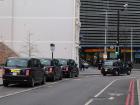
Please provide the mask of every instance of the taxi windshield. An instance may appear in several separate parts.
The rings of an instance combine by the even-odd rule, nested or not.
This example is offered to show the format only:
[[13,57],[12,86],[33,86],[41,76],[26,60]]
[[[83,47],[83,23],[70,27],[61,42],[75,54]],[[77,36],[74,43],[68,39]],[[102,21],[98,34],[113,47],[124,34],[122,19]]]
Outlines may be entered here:
[[105,61],[104,64],[106,66],[113,66],[113,62],[111,61]]
[[21,59],[17,58],[12,58],[14,59],[9,59],[6,61],[6,65],[4,66],[9,67],[27,67],[28,61],[27,59],[23,59],[19,58]]
[[49,66],[51,65],[51,60],[47,59],[42,59],[40,60],[42,65]]

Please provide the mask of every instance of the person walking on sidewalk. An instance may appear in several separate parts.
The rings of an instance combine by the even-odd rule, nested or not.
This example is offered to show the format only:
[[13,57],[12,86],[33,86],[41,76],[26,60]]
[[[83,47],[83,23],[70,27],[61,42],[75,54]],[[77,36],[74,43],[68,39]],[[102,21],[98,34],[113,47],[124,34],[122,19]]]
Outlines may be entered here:
[[84,71],[85,69],[85,67],[83,62],[81,61],[80,60],[79,67],[81,71]]

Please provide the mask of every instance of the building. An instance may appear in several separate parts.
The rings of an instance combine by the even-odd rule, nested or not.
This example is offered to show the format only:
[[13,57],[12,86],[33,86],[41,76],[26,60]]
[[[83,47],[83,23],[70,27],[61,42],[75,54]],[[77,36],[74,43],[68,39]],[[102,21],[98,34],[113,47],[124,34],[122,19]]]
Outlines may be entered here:
[[19,56],[27,56],[32,55],[30,56],[45,57],[49,57],[50,59],[51,55],[50,44],[53,43],[55,44],[55,48],[54,55],[55,58],[72,58],[76,60],[78,63],[79,57],[79,39],[80,23],[79,19],[80,19],[79,15],[80,7],[80,1],[78,0],[1,0],[0,3],[0,8],[1,6],[0,13],[0,31],[2,38],[3,43],[4,43],[14,50]]
[[[117,43],[118,43],[117,36],[119,31],[119,41],[120,55],[121,59],[126,60],[131,60],[135,62],[136,63],[140,63],[140,1],[138,0],[81,0],[80,16],[81,22],[80,40],[81,44],[81,56],[85,59],[93,60],[96,59],[98,60],[103,58],[104,52],[107,51],[108,59],[115,59],[117,56],[116,52],[118,47]],[[125,9],[124,6],[128,6]],[[105,49],[104,51],[105,47],[106,45],[106,51]]]

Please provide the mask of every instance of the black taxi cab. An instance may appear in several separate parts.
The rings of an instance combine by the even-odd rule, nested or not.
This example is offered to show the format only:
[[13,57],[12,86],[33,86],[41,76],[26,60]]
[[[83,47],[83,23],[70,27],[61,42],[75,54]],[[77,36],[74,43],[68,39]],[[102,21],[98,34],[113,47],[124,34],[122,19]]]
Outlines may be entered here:
[[5,64],[3,68],[4,72],[2,77],[3,81],[3,84],[6,88],[9,84],[26,83],[30,86],[32,87],[36,84],[34,83],[39,83],[44,84],[45,82],[45,73],[42,67],[40,60],[36,58],[26,58],[12,57],[7,59]]
[[46,78],[46,81],[51,80],[51,81],[60,80],[62,79],[62,73],[61,66],[58,60],[56,59],[44,58],[40,58],[41,63],[44,67],[45,74]]
[[68,78],[78,77],[79,75],[79,69],[75,61],[76,60],[70,59],[64,59],[60,58],[58,59],[61,65],[62,73],[63,73],[63,77],[70,77]]

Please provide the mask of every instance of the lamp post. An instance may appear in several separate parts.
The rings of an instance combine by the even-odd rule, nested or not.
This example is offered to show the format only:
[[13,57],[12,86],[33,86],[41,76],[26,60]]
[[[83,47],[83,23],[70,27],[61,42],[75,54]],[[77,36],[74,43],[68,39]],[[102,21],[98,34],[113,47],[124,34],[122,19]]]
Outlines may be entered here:
[[108,11],[106,9],[105,22],[105,41],[104,52],[103,56],[104,60],[107,59],[107,40],[108,28]]
[[127,10],[128,4],[124,4],[126,5],[123,5],[124,9],[118,9],[117,12],[117,38],[116,45],[117,43],[116,49],[117,59],[120,59],[120,54],[121,56],[120,49],[120,35],[119,37],[120,31],[120,11],[124,11],[126,8]]
[[131,62],[133,62],[133,27],[131,27]]
[[53,53],[55,49],[55,44],[51,43],[50,46],[50,47],[52,54],[52,60],[54,58],[53,55]]

